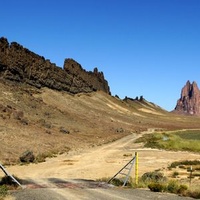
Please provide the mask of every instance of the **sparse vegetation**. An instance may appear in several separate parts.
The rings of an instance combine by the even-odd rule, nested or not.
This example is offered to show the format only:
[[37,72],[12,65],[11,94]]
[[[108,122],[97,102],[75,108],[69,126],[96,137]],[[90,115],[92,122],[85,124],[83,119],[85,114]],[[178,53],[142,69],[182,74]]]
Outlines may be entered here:
[[[12,180],[13,179],[9,176],[6,176],[5,174],[5,176],[1,178],[0,185],[2,185],[0,186],[5,185],[10,188],[14,188],[18,187],[18,184]],[[21,182],[21,180],[17,177],[13,175],[14,178],[19,182]]]
[[164,174],[160,172],[155,171],[153,172],[148,172],[142,175],[141,180],[143,182],[148,183],[146,184],[153,182],[158,182],[156,183],[160,182],[159,183],[167,181],[167,179],[164,175]]
[[[115,185],[116,186],[122,186],[124,182],[123,181],[123,180],[118,178],[114,178],[111,182],[111,184]],[[128,183],[127,185],[129,185]]]
[[143,142],[145,147],[154,148],[164,149],[171,150],[191,151],[196,152],[200,152],[200,145],[199,141],[200,137],[200,131],[183,131],[185,132],[180,131],[182,132],[163,132],[150,134],[146,134],[144,135],[135,142],[139,143]]
[[172,177],[175,178],[179,175],[179,172],[175,171],[175,173],[174,171]]
[[130,153],[126,153],[122,155],[125,157],[132,157],[132,154]]
[[185,197],[186,196],[188,196],[196,199],[200,199],[200,190],[198,189],[193,190],[189,189],[186,193]]
[[8,189],[6,185],[0,185],[0,200],[3,200],[4,198],[8,193]]
[[[19,186],[18,185],[15,181],[14,183],[10,176],[5,176],[1,178],[0,183],[0,200],[2,200],[8,195],[8,191],[11,190],[15,189]],[[15,176],[13,176],[16,180],[20,182],[19,178]]]
[[186,160],[184,161],[177,161],[170,164],[169,168],[176,168],[177,167],[182,168],[186,168],[186,166],[200,165],[200,160]]
[[[141,177],[138,185],[136,186],[139,187],[146,188],[148,187],[151,191],[156,192],[167,192],[177,194],[182,196],[186,196],[195,198],[199,198],[199,196],[198,196],[200,192],[198,188],[197,190],[195,187],[195,190],[190,188],[185,184],[180,183],[178,180],[171,179],[167,179],[167,178],[163,176],[164,177],[160,179],[154,178],[143,178],[148,176],[145,175],[148,174],[152,176],[150,177],[157,177],[156,172],[147,172]],[[161,175],[160,173],[159,176]]]
[[[199,198],[200,196],[200,191],[198,187],[193,188],[192,186],[188,187],[187,184],[184,184],[177,180],[173,179],[168,179],[163,173],[156,171],[152,171],[154,172],[148,172],[142,175],[139,179],[139,183],[136,185],[133,180],[131,176],[127,185],[128,187],[137,188],[149,188],[151,191],[156,192],[165,192],[172,193],[187,197]],[[111,184],[115,185],[116,186],[120,186],[120,188],[123,184],[123,179],[117,178],[116,178],[112,180]],[[104,178],[100,179],[97,179],[97,181],[102,182],[108,182],[110,178]]]
[[34,162],[37,163],[45,162],[46,158],[51,158],[56,156],[59,152],[55,151],[51,151],[47,152],[45,153],[46,152],[38,154],[36,157]]
[[[119,187],[123,186],[124,182],[124,178],[115,178],[109,183],[115,186]],[[132,178],[130,177],[126,185],[126,187],[134,187],[134,182]],[[103,177],[105,178],[98,179],[95,181],[103,182],[107,182],[111,179],[109,178]]]
[[152,184],[151,182],[148,186],[149,189],[154,192],[163,192],[164,190],[164,185],[160,183],[154,182]]
[[173,180],[169,180],[169,181],[163,183],[153,182],[148,185],[148,187],[151,191],[156,192],[166,192],[182,195],[182,196],[186,196],[186,192],[188,188],[186,185],[179,184],[178,182]]
[[178,182],[174,180],[170,180],[167,184],[166,188],[166,192],[167,190],[168,192],[177,194],[180,187],[179,183]]

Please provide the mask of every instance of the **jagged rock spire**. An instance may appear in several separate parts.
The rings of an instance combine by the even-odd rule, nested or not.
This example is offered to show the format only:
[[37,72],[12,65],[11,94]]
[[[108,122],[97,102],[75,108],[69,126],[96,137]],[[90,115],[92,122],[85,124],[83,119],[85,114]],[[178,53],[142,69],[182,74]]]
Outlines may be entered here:
[[194,80],[191,85],[189,79],[186,84],[182,89],[181,92],[181,96],[179,100],[178,99],[177,104],[174,111],[178,112],[179,113],[189,114],[194,115],[200,115],[200,91],[196,82]]

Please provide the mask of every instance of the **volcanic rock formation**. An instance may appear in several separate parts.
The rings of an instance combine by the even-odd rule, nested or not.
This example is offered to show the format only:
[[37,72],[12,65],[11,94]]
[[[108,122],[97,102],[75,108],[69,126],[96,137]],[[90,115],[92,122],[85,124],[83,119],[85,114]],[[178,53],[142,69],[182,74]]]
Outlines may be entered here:
[[47,60],[43,57],[36,54],[25,48],[21,45],[13,41],[10,45],[6,38],[2,37],[0,40],[0,78],[12,80],[19,82],[24,82],[34,86],[38,88],[44,87],[48,87],[53,89],[66,91],[74,94],[82,92],[90,92],[100,90],[110,94],[110,90],[107,82],[104,78],[103,72],[99,72],[96,67],[93,72],[88,72],[83,69],[82,66],[75,61],[71,59],[66,59],[64,63],[64,69],[58,67],[54,64]]
[[190,81],[187,81],[186,85],[182,88],[181,95],[180,99],[177,102],[177,104],[174,111],[178,113],[185,114],[196,115],[200,115],[200,91],[198,87],[196,82],[193,82],[191,85]]

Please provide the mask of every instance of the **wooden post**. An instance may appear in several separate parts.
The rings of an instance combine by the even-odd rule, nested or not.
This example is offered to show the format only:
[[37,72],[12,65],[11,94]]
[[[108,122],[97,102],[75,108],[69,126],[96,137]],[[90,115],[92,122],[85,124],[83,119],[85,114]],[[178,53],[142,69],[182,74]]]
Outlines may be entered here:
[[192,166],[190,166],[190,184],[191,186],[192,178]]

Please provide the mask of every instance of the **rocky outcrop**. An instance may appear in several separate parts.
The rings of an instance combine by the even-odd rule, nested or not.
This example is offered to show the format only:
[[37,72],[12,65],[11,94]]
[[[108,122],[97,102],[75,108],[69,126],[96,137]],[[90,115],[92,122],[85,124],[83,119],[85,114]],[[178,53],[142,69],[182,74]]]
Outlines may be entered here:
[[180,99],[177,102],[177,104],[174,111],[175,112],[182,114],[199,115],[200,115],[200,91],[198,87],[196,82],[193,82],[191,85],[190,81],[187,81],[186,85],[182,88],[181,95]]
[[105,92],[110,94],[110,90],[107,82],[104,78],[103,72],[99,72],[96,67],[93,72],[88,72],[83,69],[80,64],[75,61],[71,59],[66,59],[64,63],[64,69],[61,68],[50,62],[50,60],[47,60],[43,57],[36,54],[25,48],[21,45],[15,42],[9,43],[7,39],[2,37],[0,40],[0,77],[2,78],[20,82],[24,82],[39,88],[43,87],[47,87],[58,90],[63,90],[74,94],[84,92],[88,93],[89,92],[101,90]]
[[23,153],[20,157],[20,161],[24,163],[27,163],[34,162],[35,158],[35,157],[32,151],[27,151]]
[[86,82],[89,87],[91,87],[95,90],[100,90],[110,93],[110,90],[107,81],[105,81],[103,72],[98,72],[98,70],[96,67],[92,73],[91,71],[87,72],[83,69],[81,65],[72,59],[66,59],[64,63],[64,69],[67,73],[72,75],[74,77],[74,81],[72,85],[71,86],[75,92],[77,87],[76,86],[77,80],[81,80],[82,84]]

